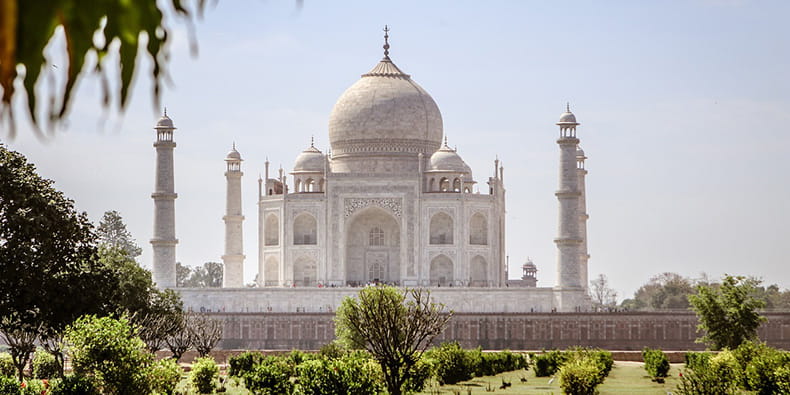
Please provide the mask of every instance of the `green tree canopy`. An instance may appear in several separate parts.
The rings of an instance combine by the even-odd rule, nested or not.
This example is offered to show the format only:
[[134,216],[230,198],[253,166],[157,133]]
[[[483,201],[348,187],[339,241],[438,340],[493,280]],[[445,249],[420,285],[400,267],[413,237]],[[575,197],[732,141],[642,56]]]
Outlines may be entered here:
[[346,345],[353,348],[360,348],[368,350],[381,366],[388,392],[394,395],[403,393],[403,387],[413,373],[413,369],[423,353],[432,342],[444,329],[452,314],[444,310],[444,305],[431,302],[430,293],[419,289],[401,290],[386,286],[375,286],[362,289],[357,298],[345,297],[335,316],[337,338]]
[[755,297],[755,290],[761,281],[741,276],[734,277],[726,274],[719,287],[704,285],[697,286],[697,295],[689,295],[689,300],[699,319],[698,329],[705,333],[703,337],[697,340],[708,344],[713,350],[719,350],[725,348],[734,349],[747,340],[753,340],[757,338],[757,329],[765,319],[757,311],[765,306],[765,302]]
[[113,210],[105,212],[97,228],[98,241],[100,245],[119,248],[132,258],[136,258],[141,255],[142,250],[136,242],[127,228],[122,217],[118,211]]
[[688,296],[695,293],[694,281],[676,273],[666,272],[651,277],[649,281],[638,289],[635,293],[633,299],[624,300],[622,306],[630,309],[639,310],[687,309],[689,307]]
[[223,279],[223,265],[218,262],[207,262],[202,265],[193,268],[189,266],[183,265],[177,261],[176,274],[177,272],[177,287],[199,288],[214,287],[221,287]]
[[[0,274],[0,329],[11,344],[21,340],[40,338],[44,341],[57,335],[76,318],[87,313],[103,314],[110,309],[108,295],[116,285],[113,273],[96,260],[95,234],[86,214],[76,212],[73,202],[51,186],[53,182],[40,177],[24,156],[0,144]],[[20,364],[30,356],[26,351],[18,355]]]

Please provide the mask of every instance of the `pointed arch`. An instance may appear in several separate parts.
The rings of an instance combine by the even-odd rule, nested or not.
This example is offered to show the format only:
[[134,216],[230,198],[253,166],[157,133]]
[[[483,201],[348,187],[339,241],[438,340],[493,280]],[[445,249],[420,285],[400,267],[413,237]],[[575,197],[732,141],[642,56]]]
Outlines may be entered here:
[[264,282],[263,286],[279,286],[279,261],[277,257],[273,256],[269,256],[264,263],[263,278]]
[[470,265],[470,285],[476,287],[483,287],[488,285],[488,268],[486,260],[482,256],[478,255],[471,260]]
[[488,223],[487,219],[485,215],[481,213],[475,213],[471,218],[469,227],[470,231],[469,235],[470,238],[469,243],[473,245],[488,245]]
[[439,191],[444,192],[449,192],[450,190],[450,182],[448,178],[444,177],[442,177],[439,182]]
[[317,269],[315,260],[313,258],[306,256],[301,256],[293,263],[293,284],[296,286],[315,286],[317,283]]
[[275,246],[279,245],[279,219],[277,215],[273,213],[269,213],[266,217],[264,225],[264,246]]
[[293,228],[293,245],[313,245],[317,244],[317,221],[311,214],[305,213],[301,213],[294,219]]
[[453,181],[453,189],[451,189],[455,192],[461,192],[461,182],[460,178],[455,178]]
[[430,223],[430,235],[429,244],[453,244],[453,235],[454,221],[447,213],[439,212],[432,217]]
[[430,286],[448,286],[453,283],[454,279],[453,277],[454,267],[452,260],[444,254],[442,254],[432,259],[430,266]]

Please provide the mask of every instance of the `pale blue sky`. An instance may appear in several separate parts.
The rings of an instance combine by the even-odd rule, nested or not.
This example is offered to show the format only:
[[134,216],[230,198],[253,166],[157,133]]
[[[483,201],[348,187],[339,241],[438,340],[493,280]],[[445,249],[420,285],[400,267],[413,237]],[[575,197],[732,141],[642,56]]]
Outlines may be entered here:
[[[587,155],[590,269],[590,278],[604,272],[622,296],[628,297],[652,275],[668,270],[696,278],[703,271],[717,278],[724,273],[755,275],[790,288],[790,184],[789,180],[790,38],[786,20],[790,7],[786,1],[545,1],[488,1],[323,2],[308,0],[300,11],[292,1],[220,1],[196,27],[200,53],[196,59],[188,55],[186,29],[175,20],[170,85],[162,97],[177,127],[176,169],[178,260],[191,265],[218,259],[223,252],[224,157],[234,140],[244,157],[245,281],[251,281],[257,271],[256,180],[266,158],[289,171],[297,154],[309,144],[311,134],[324,152],[328,146],[327,120],[336,98],[382,57],[382,26],[391,25],[391,59],[432,95],[442,111],[445,132],[482,183],[487,178],[496,154],[504,161],[507,193],[507,248],[513,277],[529,255],[539,267],[539,286],[554,286],[556,266],[557,203],[553,194],[557,186],[557,120],[568,100],[582,125],[578,132]],[[129,111],[122,117],[102,112],[96,79],[83,79],[67,127],[45,143],[33,137],[24,122],[16,139],[1,138],[36,164],[39,169],[96,221],[105,210],[119,209],[144,250],[142,262],[150,267],[150,239],[152,231],[154,156],[152,127],[159,115],[151,105],[148,76],[138,75]]]

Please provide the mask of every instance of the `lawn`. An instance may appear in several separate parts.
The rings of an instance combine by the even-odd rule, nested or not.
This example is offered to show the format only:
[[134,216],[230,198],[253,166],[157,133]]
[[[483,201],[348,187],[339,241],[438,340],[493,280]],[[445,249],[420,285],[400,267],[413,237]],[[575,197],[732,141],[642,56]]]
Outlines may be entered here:
[[[550,384],[551,377],[536,377],[531,369],[527,370],[508,372],[493,376],[478,378],[456,385],[439,386],[435,384],[428,387],[422,394],[430,395],[437,394],[459,394],[459,395],[496,393],[525,394],[561,394],[558,376]],[[612,370],[602,385],[598,387],[600,394],[648,394],[665,395],[669,392],[673,392],[679,380],[678,375],[684,364],[672,364],[669,376],[663,384],[652,382],[647,376],[642,363],[638,362],[615,362]],[[510,382],[511,386],[506,389],[499,389],[503,382]],[[521,381],[526,378],[526,382]]]

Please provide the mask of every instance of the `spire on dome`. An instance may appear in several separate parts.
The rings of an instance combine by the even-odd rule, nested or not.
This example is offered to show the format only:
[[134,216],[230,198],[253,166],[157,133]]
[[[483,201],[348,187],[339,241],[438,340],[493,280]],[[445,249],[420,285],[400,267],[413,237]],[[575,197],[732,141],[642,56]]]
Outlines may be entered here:
[[389,39],[388,33],[390,30],[386,24],[383,30],[385,33],[384,37],[385,41],[385,43],[383,47],[384,48],[384,52],[385,58],[388,58],[389,50],[390,46],[388,42],[388,37]]
[[566,112],[570,113],[571,112],[569,106],[569,102],[566,102]]
[[313,149],[314,147],[314,137],[315,136],[311,135],[311,145],[310,145]]

